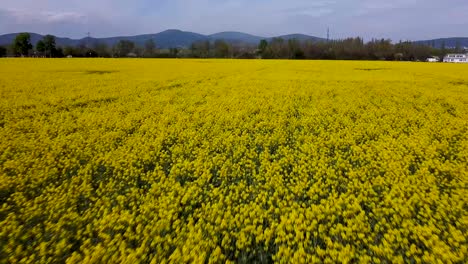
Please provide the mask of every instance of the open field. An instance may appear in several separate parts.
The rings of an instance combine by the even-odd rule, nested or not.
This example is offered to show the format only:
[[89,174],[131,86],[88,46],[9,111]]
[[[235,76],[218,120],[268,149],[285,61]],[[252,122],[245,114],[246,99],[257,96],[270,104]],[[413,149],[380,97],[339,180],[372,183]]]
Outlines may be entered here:
[[334,263],[338,262],[387,263],[467,263],[468,253],[468,65],[378,62],[222,60],[0,59],[0,263],[32,262],[37,263],[145,263],[226,262]]

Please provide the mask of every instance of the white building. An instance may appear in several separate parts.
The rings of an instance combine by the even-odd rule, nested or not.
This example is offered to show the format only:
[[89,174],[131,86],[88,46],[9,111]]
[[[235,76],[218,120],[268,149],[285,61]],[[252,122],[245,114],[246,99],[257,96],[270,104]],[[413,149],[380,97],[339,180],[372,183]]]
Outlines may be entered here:
[[444,58],[443,62],[454,63],[468,63],[468,54],[447,54]]
[[440,60],[440,58],[435,56],[434,56],[427,58],[426,61],[429,62],[439,62]]

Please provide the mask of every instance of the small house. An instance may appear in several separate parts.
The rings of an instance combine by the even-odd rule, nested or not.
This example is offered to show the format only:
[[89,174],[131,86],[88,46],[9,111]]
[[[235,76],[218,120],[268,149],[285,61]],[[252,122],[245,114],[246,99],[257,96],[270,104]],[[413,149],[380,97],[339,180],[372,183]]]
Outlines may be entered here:
[[429,62],[439,62],[440,60],[440,58],[436,56],[434,56],[427,58],[426,61]]

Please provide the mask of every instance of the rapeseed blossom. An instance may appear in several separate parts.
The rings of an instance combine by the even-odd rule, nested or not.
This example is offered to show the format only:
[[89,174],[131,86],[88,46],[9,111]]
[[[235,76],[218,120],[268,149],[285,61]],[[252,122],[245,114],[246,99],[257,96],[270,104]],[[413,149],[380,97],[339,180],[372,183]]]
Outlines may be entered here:
[[373,62],[188,60],[148,60],[74,59],[70,60],[2,59],[0,65],[0,263],[186,263],[276,262],[281,263],[466,263],[468,256],[468,213],[468,67],[461,65]]

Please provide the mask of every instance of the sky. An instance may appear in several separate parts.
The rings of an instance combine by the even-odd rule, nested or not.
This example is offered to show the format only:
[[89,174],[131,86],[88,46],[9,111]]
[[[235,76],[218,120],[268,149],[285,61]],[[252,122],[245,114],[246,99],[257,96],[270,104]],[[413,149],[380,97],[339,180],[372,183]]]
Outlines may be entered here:
[[292,0],[118,0],[0,0],[0,34],[28,31],[43,34],[53,34],[60,37],[83,38],[89,31],[93,37],[125,36],[160,32],[167,29],[177,29],[205,34],[210,34],[225,31],[239,31],[265,37],[269,37],[293,33],[301,33],[325,38],[329,26],[331,38],[340,38],[360,36],[366,39],[377,38],[390,38],[394,40],[420,40],[447,37],[468,37],[468,0]]

